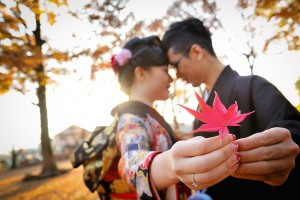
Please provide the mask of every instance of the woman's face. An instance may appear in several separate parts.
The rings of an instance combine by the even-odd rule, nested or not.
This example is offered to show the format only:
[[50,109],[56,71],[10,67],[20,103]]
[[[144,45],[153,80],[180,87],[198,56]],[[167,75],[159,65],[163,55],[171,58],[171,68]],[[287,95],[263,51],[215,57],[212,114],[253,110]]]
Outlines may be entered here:
[[148,69],[146,74],[145,83],[148,96],[150,98],[153,100],[165,100],[169,98],[169,90],[170,84],[172,81],[172,79],[168,72],[168,66],[153,66]]

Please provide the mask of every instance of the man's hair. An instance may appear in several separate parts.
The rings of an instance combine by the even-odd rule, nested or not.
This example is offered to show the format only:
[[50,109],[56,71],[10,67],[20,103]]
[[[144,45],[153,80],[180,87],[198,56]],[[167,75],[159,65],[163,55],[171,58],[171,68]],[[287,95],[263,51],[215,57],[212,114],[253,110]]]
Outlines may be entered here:
[[164,49],[166,52],[171,48],[173,49],[174,53],[182,53],[184,52],[190,47],[194,44],[198,44],[199,45],[204,49],[208,51],[211,55],[216,56],[212,44],[211,35],[209,31],[203,24],[203,22],[196,18],[187,18],[185,20],[173,23],[166,32],[163,37],[162,41],[162,45]]

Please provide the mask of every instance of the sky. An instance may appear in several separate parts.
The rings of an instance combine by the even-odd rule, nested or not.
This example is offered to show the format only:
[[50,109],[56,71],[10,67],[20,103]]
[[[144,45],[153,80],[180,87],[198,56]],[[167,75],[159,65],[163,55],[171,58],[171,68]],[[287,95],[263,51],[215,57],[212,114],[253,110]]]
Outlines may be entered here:
[[[72,125],[76,125],[91,131],[97,126],[102,125],[108,125],[111,121],[110,110],[117,104],[126,100],[126,97],[120,90],[114,74],[110,69],[96,74],[96,80],[92,81],[85,79],[78,81],[78,77],[73,77],[65,78],[62,84],[56,87],[51,87],[47,92],[47,102],[49,130],[50,138],[66,129]],[[0,97],[0,154],[8,152],[14,147],[15,149],[35,147],[40,141],[40,125],[39,110],[36,105],[37,101],[35,94],[32,92],[25,95],[15,92],[10,92]],[[298,105],[300,101],[294,84],[300,75],[300,68],[299,64],[300,52],[291,52],[281,51],[280,47],[274,46],[268,54],[262,54],[255,60],[254,74],[264,77],[276,86],[293,105]],[[240,42],[232,40],[230,44],[222,32],[218,32],[213,37],[213,42],[217,55],[226,55],[226,58],[222,60],[224,64],[230,64],[233,69],[237,71],[242,75],[249,75],[250,71],[246,58],[240,53],[243,49],[243,45],[239,46],[233,42]],[[132,0],[126,9],[134,10],[137,17],[142,20],[159,17],[165,13],[167,7],[171,1],[164,1],[156,0],[148,1]],[[57,31],[52,33],[57,35],[56,45],[64,46],[64,41],[74,45],[70,39],[70,30],[75,28],[77,34],[88,34],[92,29],[82,22],[81,26],[72,26],[73,19],[65,17],[61,17],[65,20],[64,26],[57,25]],[[228,23],[238,23],[234,14],[234,8],[227,3],[223,8],[226,17],[228,17]],[[78,67],[91,64],[91,60],[87,58],[80,58],[77,63],[73,63],[74,67]],[[193,119],[188,117],[179,116],[179,122],[191,121]],[[82,74],[86,73],[87,78],[89,71],[81,71]],[[93,45],[86,41],[82,41],[86,45]],[[240,48],[232,49],[232,44]],[[173,120],[167,117],[167,122]]]

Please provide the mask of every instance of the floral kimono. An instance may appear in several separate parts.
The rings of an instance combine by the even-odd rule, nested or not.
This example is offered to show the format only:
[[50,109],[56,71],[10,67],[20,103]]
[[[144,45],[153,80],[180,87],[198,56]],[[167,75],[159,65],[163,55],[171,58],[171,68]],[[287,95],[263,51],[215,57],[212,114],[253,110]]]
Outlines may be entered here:
[[[145,111],[143,114],[139,115],[128,113],[123,114],[119,116],[116,139],[117,144],[121,154],[121,158],[119,162],[118,170],[120,175],[137,194],[137,199],[166,199],[167,190],[172,188],[166,189],[158,192],[152,185],[149,175],[149,169],[153,158],[161,152],[170,149],[176,140],[173,131],[167,123],[157,111],[149,106],[140,102],[135,101],[131,101],[137,108]],[[182,183],[178,183],[172,187],[176,199],[187,199],[187,197],[191,192],[189,188]],[[121,107],[114,109],[115,113],[117,111]]]

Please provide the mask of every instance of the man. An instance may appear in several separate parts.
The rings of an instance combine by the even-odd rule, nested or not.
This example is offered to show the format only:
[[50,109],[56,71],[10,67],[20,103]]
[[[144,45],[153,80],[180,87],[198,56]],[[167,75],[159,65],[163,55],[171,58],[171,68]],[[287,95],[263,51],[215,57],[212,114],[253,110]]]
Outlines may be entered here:
[[[177,76],[190,83],[195,87],[204,82],[206,89],[203,99],[207,99],[207,104],[211,106],[214,98],[214,91],[217,92],[222,102],[227,108],[236,101],[238,104],[241,113],[255,111],[242,122],[240,127],[229,127],[230,132],[236,135],[241,157],[238,169],[230,176],[223,181],[207,189],[207,193],[215,200],[224,199],[299,199],[298,188],[300,177],[300,160],[299,156],[300,126],[300,114],[293,105],[280,93],[276,87],[261,77],[257,76],[241,76],[229,66],[225,66],[217,57],[214,51],[210,34],[206,27],[204,27],[203,22],[195,18],[191,18],[172,24],[163,37],[162,42],[170,62],[177,70]],[[209,137],[214,136],[218,133],[201,133],[195,134],[200,136]],[[196,130],[201,124],[201,122],[195,120],[194,127]],[[193,181],[197,181],[197,177],[192,176]]]

